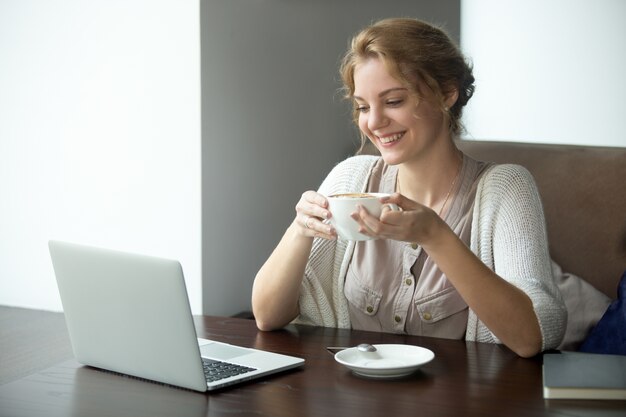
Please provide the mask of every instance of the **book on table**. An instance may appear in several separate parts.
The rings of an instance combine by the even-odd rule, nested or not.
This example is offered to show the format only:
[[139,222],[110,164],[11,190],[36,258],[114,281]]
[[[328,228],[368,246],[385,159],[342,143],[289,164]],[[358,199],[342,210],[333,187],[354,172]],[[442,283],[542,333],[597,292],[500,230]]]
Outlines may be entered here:
[[543,394],[545,399],[603,399],[626,400],[626,356],[575,352],[563,352],[559,354],[543,354]]

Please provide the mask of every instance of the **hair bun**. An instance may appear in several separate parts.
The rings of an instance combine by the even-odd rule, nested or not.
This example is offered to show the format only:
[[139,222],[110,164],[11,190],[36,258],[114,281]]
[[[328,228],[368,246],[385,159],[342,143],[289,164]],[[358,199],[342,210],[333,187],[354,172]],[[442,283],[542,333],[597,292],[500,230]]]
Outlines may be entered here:
[[475,78],[472,73],[472,67],[468,65],[467,70],[463,77],[459,90],[459,94],[458,101],[461,106],[465,106],[474,94],[475,88],[474,82]]

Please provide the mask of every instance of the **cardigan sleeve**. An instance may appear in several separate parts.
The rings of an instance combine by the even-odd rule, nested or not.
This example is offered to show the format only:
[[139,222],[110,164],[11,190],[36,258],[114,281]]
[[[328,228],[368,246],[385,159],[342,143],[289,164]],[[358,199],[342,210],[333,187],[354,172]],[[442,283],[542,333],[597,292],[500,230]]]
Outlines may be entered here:
[[[315,238],[313,244],[305,270],[305,274],[301,284],[299,302],[299,316],[295,319],[296,323],[329,327],[350,328],[350,322],[347,302],[343,293],[343,282],[355,243],[342,240],[330,240]],[[366,188],[369,178],[371,169],[379,158],[375,156],[356,156],[347,159],[334,167],[319,188],[318,192],[327,196],[335,193],[350,192],[363,192]]]
[[[542,335],[542,350],[557,348],[565,332],[567,316],[565,305],[552,276],[544,214],[539,194],[532,176],[525,168],[517,165],[506,164],[493,166],[481,178],[477,191],[473,216],[471,245],[472,249],[481,260],[498,275],[524,291],[530,298],[540,326]],[[471,311],[468,323],[467,339],[480,341],[500,342]]]

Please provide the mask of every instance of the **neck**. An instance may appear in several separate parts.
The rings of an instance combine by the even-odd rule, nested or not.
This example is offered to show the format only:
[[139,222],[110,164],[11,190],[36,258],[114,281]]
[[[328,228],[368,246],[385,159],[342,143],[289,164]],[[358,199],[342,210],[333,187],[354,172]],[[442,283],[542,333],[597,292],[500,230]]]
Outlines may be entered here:
[[447,202],[451,196],[452,191],[459,175],[462,163],[462,153],[452,145],[451,149],[443,154],[438,158],[431,158],[427,161],[410,165],[404,164],[399,166],[396,187],[398,192],[411,199],[432,209],[441,214]]

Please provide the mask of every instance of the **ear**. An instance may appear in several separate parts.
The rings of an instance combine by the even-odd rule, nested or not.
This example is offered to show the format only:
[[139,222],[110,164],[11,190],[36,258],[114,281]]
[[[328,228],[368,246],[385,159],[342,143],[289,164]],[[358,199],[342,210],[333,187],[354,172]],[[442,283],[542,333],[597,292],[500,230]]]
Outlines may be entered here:
[[444,102],[447,109],[451,108],[455,104],[458,99],[459,95],[458,89],[456,88],[452,88],[448,90],[447,90],[445,94],[444,95]]

